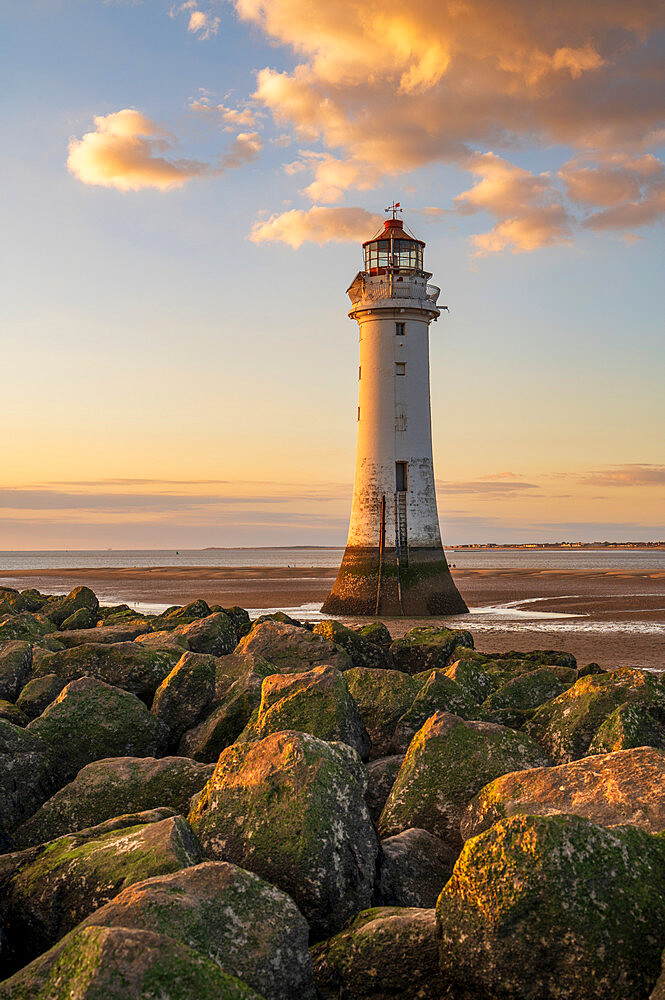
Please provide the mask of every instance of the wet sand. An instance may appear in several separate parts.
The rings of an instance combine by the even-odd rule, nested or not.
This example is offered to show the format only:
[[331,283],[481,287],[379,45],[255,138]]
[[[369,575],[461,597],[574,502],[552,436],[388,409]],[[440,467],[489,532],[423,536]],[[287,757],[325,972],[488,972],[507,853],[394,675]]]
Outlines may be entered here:
[[[570,649],[581,663],[595,661],[606,667],[626,665],[665,668],[665,574],[633,571],[454,569],[455,582],[472,610],[514,604],[524,613],[534,611],[578,615],[583,617],[531,620],[523,614],[519,621],[502,620],[494,615],[473,615],[468,623],[479,649],[500,651],[539,648]],[[293,608],[323,602],[337,573],[334,568],[219,567],[154,567],[150,568],[124,568],[33,570],[16,574],[0,572],[0,584],[21,589],[33,586],[45,592],[65,592],[82,583],[92,588],[104,603],[128,602],[182,604],[199,597],[226,606],[236,604],[249,608]],[[415,624],[415,620],[393,619],[389,627],[396,637]],[[446,620],[457,627],[466,627],[465,615]]]

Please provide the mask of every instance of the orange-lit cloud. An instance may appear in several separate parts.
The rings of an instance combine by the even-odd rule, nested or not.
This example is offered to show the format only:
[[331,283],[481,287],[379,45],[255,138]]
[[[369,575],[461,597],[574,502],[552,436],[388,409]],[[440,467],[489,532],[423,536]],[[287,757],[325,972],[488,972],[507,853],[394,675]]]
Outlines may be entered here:
[[618,466],[607,469],[594,471],[582,480],[590,484],[608,486],[658,486],[665,487],[665,466],[650,464],[630,464],[622,466]]
[[166,190],[182,187],[190,179],[204,175],[215,175],[247,164],[256,159],[263,146],[257,132],[239,133],[227,151],[215,166],[195,160],[177,158],[171,155],[173,139],[168,132],[132,108],[94,118],[96,131],[87,133],[80,139],[73,138],[69,143],[68,168],[78,179],[87,184],[107,186],[123,191],[151,188]]
[[220,23],[220,18],[208,11],[204,11],[199,8],[198,0],[186,0],[183,3],[171,8],[170,15],[172,18],[181,13],[186,13],[189,15],[188,20],[188,31],[197,35],[199,39],[204,40],[208,39],[217,33]]
[[307,241],[315,242],[320,244],[330,241],[353,242],[368,238],[367,234],[380,227],[383,221],[382,217],[360,208],[329,208],[316,206],[308,210],[292,210],[271,216],[268,220],[258,222],[252,227],[251,238],[253,242],[283,242],[296,249]]
[[152,188],[167,190],[180,187],[188,180],[207,172],[210,168],[202,162],[166,157],[172,145],[168,133],[134,109],[124,109],[105,116],[95,116],[95,131],[86,133],[81,139],[73,138],[69,144],[68,169],[80,180],[87,184],[101,185],[125,191]]

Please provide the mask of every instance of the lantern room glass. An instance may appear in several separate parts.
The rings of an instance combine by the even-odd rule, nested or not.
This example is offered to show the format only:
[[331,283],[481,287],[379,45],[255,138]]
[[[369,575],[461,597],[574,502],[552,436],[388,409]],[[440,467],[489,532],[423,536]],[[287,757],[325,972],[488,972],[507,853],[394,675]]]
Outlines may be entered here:
[[423,267],[423,248],[421,244],[412,240],[396,239],[392,241],[392,256],[391,252],[391,240],[381,239],[370,242],[365,245],[365,270],[369,272],[388,267],[396,267],[422,271]]

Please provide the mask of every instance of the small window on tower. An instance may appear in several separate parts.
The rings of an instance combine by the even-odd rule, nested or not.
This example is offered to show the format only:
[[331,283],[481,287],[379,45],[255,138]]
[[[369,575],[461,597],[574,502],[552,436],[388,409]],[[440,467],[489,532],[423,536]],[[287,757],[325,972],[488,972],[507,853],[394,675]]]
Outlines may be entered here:
[[359,422],[360,419],[360,406],[358,406],[358,413],[357,418]]
[[398,322],[394,325],[396,325],[396,336],[405,336],[405,326],[406,326],[405,322]]
[[360,381],[361,377],[362,369],[360,365],[359,367],[359,372],[358,377]]
[[395,374],[399,376],[406,376],[406,363],[402,362],[395,362]]
[[408,463],[401,461],[396,463],[396,492],[406,492],[408,489]]

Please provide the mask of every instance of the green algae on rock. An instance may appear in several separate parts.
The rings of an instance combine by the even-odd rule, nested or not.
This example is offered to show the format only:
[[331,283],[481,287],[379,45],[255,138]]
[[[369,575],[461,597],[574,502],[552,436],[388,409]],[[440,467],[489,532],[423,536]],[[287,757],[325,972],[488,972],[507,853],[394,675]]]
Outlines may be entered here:
[[0,718],[10,722],[15,726],[26,727],[30,720],[14,703],[0,698]]
[[541,666],[531,671],[522,673],[503,684],[487,697],[482,706],[484,710],[506,709],[529,710],[534,709],[556,697],[574,684],[577,679],[577,672],[569,667],[551,666]]
[[32,665],[32,645],[26,641],[14,640],[0,644],[0,699],[14,702],[30,676]]
[[[81,610],[87,611],[86,621],[96,621],[99,608],[99,602],[93,591],[84,586],[79,586],[63,597],[49,597],[41,610],[42,614],[59,629],[65,621]],[[75,625],[74,627],[88,627]]]
[[213,656],[188,651],[183,654],[157,689],[150,711],[168,727],[170,735],[169,746],[175,748],[186,731],[198,723],[213,700],[215,692],[216,662]]
[[39,847],[0,857],[0,877],[3,889],[1,908],[8,928],[9,950],[19,964],[23,964],[51,946],[90,913],[132,883],[194,865],[202,860],[198,843],[185,820],[180,815],[141,825],[137,816],[123,817],[129,825],[109,830],[105,824],[62,837]]
[[358,632],[334,620],[325,620],[314,624],[313,633],[324,637],[339,646],[347,652],[351,658],[353,667],[378,668],[390,668],[392,664],[392,656],[387,648],[372,641]]
[[596,733],[607,717],[617,708],[625,704],[639,704],[652,706],[659,711],[665,710],[665,679],[637,669],[623,668],[614,672],[586,675],[560,695],[540,707],[525,727],[525,732],[540,744],[557,763],[565,763],[585,756]]
[[464,689],[448,676],[444,669],[434,669],[423,675],[415,675],[414,679],[421,685],[410,707],[398,721],[393,734],[392,747],[395,753],[405,753],[413,737],[430,716],[438,711],[447,712],[465,719],[477,717],[480,712],[479,707]]
[[45,674],[41,676],[31,678],[23,688],[16,702],[18,708],[31,720],[42,714],[46,707],[54,701],[66,685],[66,682],[55,674]]
[[49,799],[15,833],[14,838],[18,848],[42,843],[73,832],[99,824],[120,814],[135,813],[160,807],[168,807],[178,813],[187,813],[191,797],[201,790],[212,774],[213,765],[200,763],[181,757],[152,758],[118,757],[99,760],[84,766],[72,781]]
[[350,668],[352,664],[349,654],[342,648],[321,635],[317,635],[303,628],[277,621],[268,620],[254,626],[247,636],[241,639],[236,652],[258,654],[273,664],[277,673],[299,673],[320,665],[333,666],[342,671]]
[[84,644],[45,656],[35,670],[35,676],[54,673],[67,682],[84,677],[92,677],[131,692],[149,704],[159,686],[177,662],[178,654],[170,651],[146,649],[133,642],[110,644]]
[[451,986],[451,995],[460,1000],[506,1000],[507,996],[519,1000],[617,1000],[644,1000],[657,978],[665,936],[665,840],[628,826],[610,830],[577,816],[516,816],[503,820],[467,842],[438,901],[437,912],[441,970]]
[[74,931],[53,948],[0,986],[0,1000],[100,1000],[205,1000],[264,1000],[255,991],[221,969],[216,963],[170,938],[150,931],[100,927],[85,927]]
[[410,674],[415,674],[432,669],[445,667],[452,651],[457,647],[468,647],[473,649],[473,638],[470,632],[453,630],[431,626],[419,626],[408,631],[403,638],[394,640],[390,647],[395,668]]
[[27,731],[48,745],[54,765],[63,783],[71,781],[80,769],[93,761],[109,757],[133,756],[152,757],[159,755],[167,742],[168,731],[161,721],[152,716],[144,704],[133,694],[90,677],[83,677],[68,684],[40,716],[29,724]]
[[323,740],[344,742],[355,749],[364,761],[369,758],[370,740],[356,704],[347,687],[344,675],[333,667],[321,666],[299,674],[273,675],[264,679],[261,690],[261,700],[255,714],[238,738],[236,742],[256,741],[278,731],[293,730],[308,733]]
[[377,645],[387,647],[391,646],[392,638],[388,629],[384,622],[380,621],[375,621],[360,626],[355,629],[360,635]]
[[0,718],[0,826],[10,833],[24,820],[28,818],[55,790],[55,780],[49,747],[33,733]]
[[444,840],[450,847],[459,848],[462,843],[459,830],[460,820],[469,801],[490,781],[502,774],[531,767],[548,765],[549,761],[541,749],[524,735],[495,724],[481,721],[466,721],[450,713],[438,712],[431,716],[413,738],[380,818],[378,826],[381,838],[391,836],[411,827],[422,828]]
[[481,663],[474,659],[469,658],[463,654],[461,658],[456,660],[446,668],[445,672],[447,677],[454,681],[468,696],[474,703],[481,704],[496,689],[496,681],[486,673]]
[[555,767],[536,768],[503,775],[485,786],[469,804],[460,827],[464,839],[476,836],[501,819],[518,814],[576,814],[604,826],[632,825],[651,833],[665,832],[665,753],[647,746],[589,757]]
[[378,840],[360,788],[340,752],[333,746],[308,734],[286,731],[269,736],[257,743],[236,744],[222,751],[213,776],[194,802],[188,818],[208,857],[230,861],[256,873],[292,896],[310,925],[313,936],[319,938],[338,930],[349,917],[371,903],[376,871]]
[[111,901],[86,918],[83,926],[124,927],[130,929],[157,931],[209,958],[226,971],[260,992],[268,1000],[314,1000],[315,991],[308,945],[309,927],[290,896],[253,874],[226,862],[206,862],[174,873],[144,880],[125,889]]
[[608,715],[597,731],[588,749],[588,755],[607,753],[625,749],[649,746],[665,750],[665,713],[660,705],[634,704],[629,703],[620,706]]
[[371,741],[370,759],[376,759],[391,754],[393,749],[393,734],[398,721],[410,707],[419,690],[420,685],[414,678],[400,670],[392,670],[355,667],[345,672],[344,676],[349,690],[357,705]]
[[360,1000],[439,1000],[444,994],[444,984],[439,973],[434,909],[394,907],[376,907],[360,913],[340,932],[330,939],[315,946],[312,950],[315,980],[322,1000],[338,1000],[341,996]]

